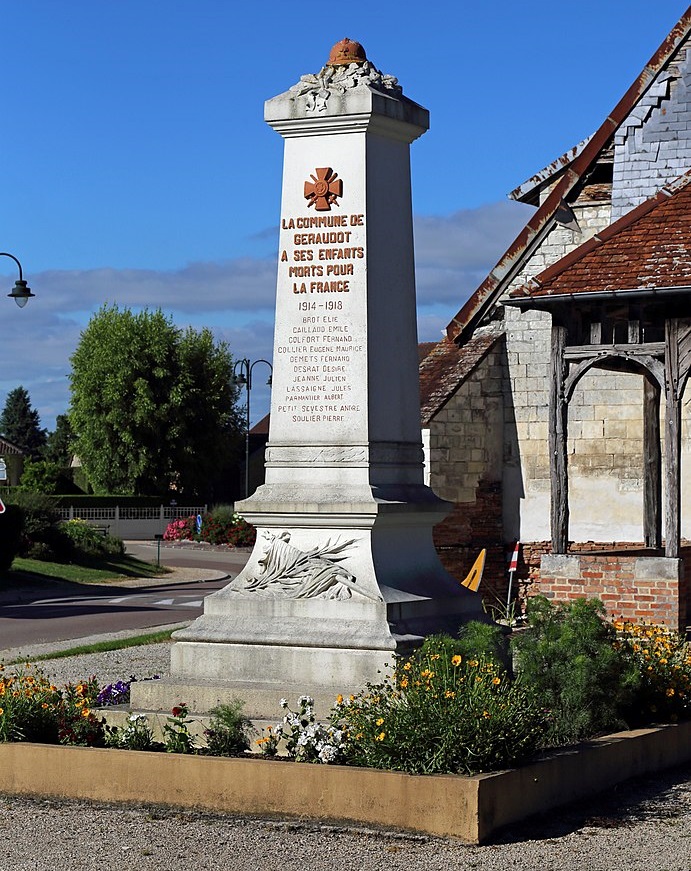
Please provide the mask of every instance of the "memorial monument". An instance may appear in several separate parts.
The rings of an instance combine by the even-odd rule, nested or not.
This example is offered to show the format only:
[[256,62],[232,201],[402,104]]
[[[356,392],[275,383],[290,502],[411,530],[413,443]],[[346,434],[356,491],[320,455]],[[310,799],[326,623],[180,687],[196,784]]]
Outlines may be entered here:
[[133,706],[162,709],[183,698],[193,710],[206,710],[228,695],[242,696],[252,717],[274,717],[280,697],[309,693],[328,710],[336,694],[349,693],[376,679],[394,652],[405,650],[433,631],[456,631],[463,620],[482,616],[479,599],[442,568],[432,542],[432,527],[447,515],[449,506],[424,485],[418,389],[418,367],[409,146],[428,129],[428,111],[405,97],[395,78],[378,72],[358,43],[345,39],[334,46],[326,66],[265,104],[265,121],[285,139],[270,431],[266,455],[266,483],[236,508],[258,529],[257,543],[245,568],[231,584],[206,599],[203,616],[174,635],[170,680],[133,684]]

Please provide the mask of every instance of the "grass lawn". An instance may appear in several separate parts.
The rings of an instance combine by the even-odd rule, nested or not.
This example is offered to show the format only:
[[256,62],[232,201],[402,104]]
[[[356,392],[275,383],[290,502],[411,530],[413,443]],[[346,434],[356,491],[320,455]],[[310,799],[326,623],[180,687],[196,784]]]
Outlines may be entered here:
[[136,577],[151,578],[165,576],[169,570],[127,555],[119,557],[110,557],[92,561],[87,564],[64,564],[16,557],[12,565],[12,569],[1,580],[4,586],[18,586],[39,581],[54,580],[85,584],[93,583],[98,584],[110,581]]

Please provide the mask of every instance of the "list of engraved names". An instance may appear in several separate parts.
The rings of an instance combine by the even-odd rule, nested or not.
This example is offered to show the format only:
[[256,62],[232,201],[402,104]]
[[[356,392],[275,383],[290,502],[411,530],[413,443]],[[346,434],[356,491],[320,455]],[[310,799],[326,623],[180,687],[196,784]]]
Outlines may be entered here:
[[361,410],[359,404],[353,401],[352,389],[355,359],[365,351],[363,340],[355,335],[353,320],[361,318],[353,307],[353,291],[363,283],[357,279],[364,278],[365,251],[364,242],[364,214],[331,214],[283,218],[281,224],[281,251],[279,261],[279,288],[290,295],[288,314],[278,335],[277,353],[282,359],[282,370],[289,375],[278,388],[283,389],[275,406],[278,413],[287,415],[292,423],[341,423]]

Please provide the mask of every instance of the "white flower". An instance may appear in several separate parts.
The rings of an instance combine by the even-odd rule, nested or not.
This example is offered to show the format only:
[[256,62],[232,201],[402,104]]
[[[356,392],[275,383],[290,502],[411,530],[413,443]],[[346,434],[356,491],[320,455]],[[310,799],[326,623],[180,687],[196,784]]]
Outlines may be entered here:
[[303,706],[311,706],[314,704],[314,700],[308,695],[298,697],[298,705]]
[[333,762],[337,758],[338,754],[338,750],[334,747],[326,743],[319,752],[319,757],[320,761],[327,764]]
[[288,703],[286,698],[281,698],[280,701],[280,707],[285,709],[286,708],[288,707]]

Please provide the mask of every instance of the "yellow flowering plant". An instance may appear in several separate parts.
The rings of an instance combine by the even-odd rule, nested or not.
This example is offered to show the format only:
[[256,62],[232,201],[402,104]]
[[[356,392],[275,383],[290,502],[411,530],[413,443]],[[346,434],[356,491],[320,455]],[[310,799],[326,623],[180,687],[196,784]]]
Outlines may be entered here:
[[426,640],[423,646],[408,657],[397,658],[391,671],[382,682],[336,705],[332,712],[332,722],[344,731],[343,760],[348,764],[421,773],[475,773],[500,769],[515,764],[533,753],[540,746],[546,717],[530,690],[521,680],[512,680],[501,664],[484,653],[470,658],[454,651],[453,639],[435,636]]
[[0,669],[0,741],[26,741],[43,743],[85,744],[103,746],[103,723],[92,712],[91,708],[98,692],[98,686],[94,678],[59,689],[53,685],[43,672],[28,662],[12,669]]
[[60,699],[60,693],[50,682],[42,672],[29,662],[11,671],[3,670],[0,675],[0,742],[23,741],[57,743],[58,731],[54,710]]
[[662,625],[618,619],[612,623],[616,636],[614,647],[634,664],[640,676],[637,692],[627,712],[627,718],[632,726],[654,722],[667,722],[689,717],[691,713],[691,647],[682,636]]

